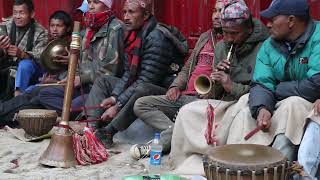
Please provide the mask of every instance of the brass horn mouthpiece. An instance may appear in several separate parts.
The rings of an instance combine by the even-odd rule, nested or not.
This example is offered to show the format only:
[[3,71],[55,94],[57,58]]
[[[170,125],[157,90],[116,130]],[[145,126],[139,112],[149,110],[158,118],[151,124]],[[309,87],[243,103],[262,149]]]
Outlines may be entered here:
[[195,79],[194,84],[195,90],[196,90],[198,94],[203,95],[208,94],[211,90],[214,83],[214,82],[211,78],[206,75],[200,75]]
[[230,61],[232,56],[234,44],[232,44],[228,52],[227,57],[227,61],[231,62]]

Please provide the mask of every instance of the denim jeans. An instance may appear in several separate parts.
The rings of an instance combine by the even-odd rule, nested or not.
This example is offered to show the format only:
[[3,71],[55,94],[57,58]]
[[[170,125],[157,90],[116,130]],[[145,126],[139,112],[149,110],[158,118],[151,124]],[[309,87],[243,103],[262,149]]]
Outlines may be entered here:
[[304,177],[301,179],[310,180],[320,180],[320,173],[319,169],[320,157],[320,125],[312,121],[311,120],[307,127],[298,152],[298,161],[303,167],[306,175],[310,176],[308,177]]
[[22,93],[23,92],[31,85],[33,85],[39,82],[39,78],[41,78],[43,74],[43,72],[42,68],[31,59],[24,59],[19,62],[17,71],[16,76],[15,85],[15,89],[19,89]]

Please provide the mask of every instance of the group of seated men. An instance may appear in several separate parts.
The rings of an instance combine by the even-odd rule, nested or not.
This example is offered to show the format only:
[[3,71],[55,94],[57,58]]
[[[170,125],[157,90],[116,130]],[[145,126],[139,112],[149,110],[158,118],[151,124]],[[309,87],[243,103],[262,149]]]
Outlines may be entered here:
[[[289,160],[297,160],[304,168],[306,176],[297,178],[315,179],[320,159],[320,100],[320,60],[320,39],[318,23],[310,18],[308,0],[274,0],[268,9],[261,12],[261,16],[269,20],[266,26],[258,20],[253,18],[248,8],[243,0],[217,0],[212,14],[213,28],[202,34],[188,59],[183,63],[189,51],[187,41],[176,28],[158,22],[152,12],[151,0],[126,0],[123,7],[123,21],[118,20],[111,9],[113,0],[88,0],[81,8],[85,27],[82,34],[81,51],[78,70],[75,78],[71,109],[76,109],[83,106],[89,109],[80,113],[72,112],[72,119],[100,120],[90,124],[95,130],[95,135],[107,149],[113,145],[113,136],[118,132],[126,129],[138,118],[162,133],[160,142],[163,146],[163,153],[169,153],[176,169],[190,156],[205,154],[211,146],[238,143],[251,143],[269,145],[280,150]],[[29,86],[38,83],[66,82],[66,71],[48,73],[40,64],[40,55],[50,40],[61,38],[70,41],[71,17],[63,11],[56,11],[49,19],[49,36],[44,28],[34,20],[34,6],[32,0],[14,0],[12,19],[5,20],[1,25],[6,27],[7,32],[0,31],[0,46],[1,80],[8,81],[8,70],[13,66],[17,66],[14,97],[0,103],[1,124],[11,123],[15,113],[22,109],[41,108],[56,110],[61,116],[64,96],[64,86],[49,87]],[[203,74],[214,82],[209,93],[202,94],[196,91],[195,81]],[[133,145],[134,158],[148,157],[151,144]],[[214,117],[214,132],[204,135],[207,127],[207,104],[213,105]],[[261,127],[261,131],[247,141],[243,141],[244,133],[257,126]],[[56,56],[54,62],[68,64],[68,55]]]

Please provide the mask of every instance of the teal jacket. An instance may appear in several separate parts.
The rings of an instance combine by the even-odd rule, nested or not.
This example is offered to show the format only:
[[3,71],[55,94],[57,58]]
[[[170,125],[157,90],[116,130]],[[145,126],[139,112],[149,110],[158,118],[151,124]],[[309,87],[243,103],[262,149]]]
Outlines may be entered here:
[[319,89],[317,90],[320,86],[320,76],[317,74],[320,73],[320,23],[310,20],[305,31],[291,46],[283,42],[278,42],[270,38],[265,41],[260,50],[257,56],[256,64],[253,79],[254,83],[250,91],[249,103],[253,117],[256,117],[260,108],[263,107],[267,108],[271,112],[273,112],[276,101],[284,99],[291,96],[299,96],[311,101],[313,101],[320,97]]

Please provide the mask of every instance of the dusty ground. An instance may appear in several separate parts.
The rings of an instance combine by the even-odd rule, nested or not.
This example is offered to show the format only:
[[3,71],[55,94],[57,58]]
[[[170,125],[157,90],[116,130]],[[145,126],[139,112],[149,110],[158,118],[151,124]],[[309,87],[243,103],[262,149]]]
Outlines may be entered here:
[[[131,158],[128,152],[131,146],[128,141],[134,142],[145,141],[153,132],[149,129],[146,133],[145,139],[138,139],[135,137],[125,138],[129,134],[123,133],[117,136],[116,145],[108,151],[111,151],[109,160],[101,164],[88,166],[77,166],[73,168],[64,169],[62,168],[50,168],[42,166],[37,161],[47,147],[50,141],[49,139],[36,143],[24,142],[15,138],[12,134],[1,128],[0,133],[0,179],[51,179],[99,179],[118,180],[127,175],[138,175],[147,174],[146,168],[144,164],[147,164],[147,159],[138,161]],[[167,157],[163,159],[165,162]],[[139,134],[135,135],[139,137]]]

